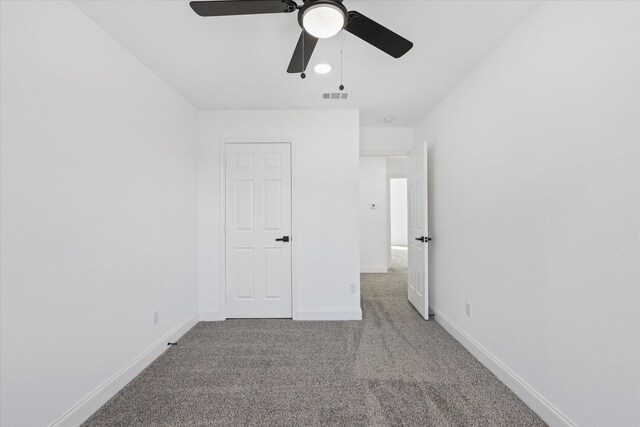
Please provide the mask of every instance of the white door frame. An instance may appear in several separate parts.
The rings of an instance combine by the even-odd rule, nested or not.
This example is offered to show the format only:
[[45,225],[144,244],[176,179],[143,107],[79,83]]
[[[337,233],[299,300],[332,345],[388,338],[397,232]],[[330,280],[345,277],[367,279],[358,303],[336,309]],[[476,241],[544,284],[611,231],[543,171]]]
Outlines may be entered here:
[[295,145],[293,139],[289,137],[277,138],[263,138],[248,137],[244,138],[225,138],[220,141],[220,160],[219,165],[220,185],[219,189],[220,193],[220,214],[219,231],[221,238],[219,239],[220,269],[218,290],[220,305],[220,317],[223,321],[227,319],[226,290],[226,238],[225,234],[226,218],[226,148],[228,144],[261,144],[284,143],[290,145],[291,161],[291,276],[291,288],[292,320],[298,320],[297,307],[296,251],[295,198],[296,173],[295,172]]

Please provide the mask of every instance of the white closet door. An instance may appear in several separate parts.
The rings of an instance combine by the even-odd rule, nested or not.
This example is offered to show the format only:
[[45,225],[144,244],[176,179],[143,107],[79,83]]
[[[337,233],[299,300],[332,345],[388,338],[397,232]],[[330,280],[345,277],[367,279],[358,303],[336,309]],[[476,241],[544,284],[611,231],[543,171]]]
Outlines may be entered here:
[[292,318],[291,240],[291,152],[289,143],[258,143],[254,144],[226,144],[226,318]]

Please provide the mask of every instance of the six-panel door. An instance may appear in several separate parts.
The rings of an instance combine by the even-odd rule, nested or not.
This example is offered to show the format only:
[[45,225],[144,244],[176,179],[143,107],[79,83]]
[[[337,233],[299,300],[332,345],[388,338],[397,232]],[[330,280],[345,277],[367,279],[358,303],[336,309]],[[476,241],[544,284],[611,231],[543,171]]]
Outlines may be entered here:
[[254,144],[226,144],[226,300],[227,318],[292,318],[291,255],[291,242],[275,240],[291,235],[291,148],[289,143],[258,143]]
[[416,146],[408,158],[409,166],[409,171],[407,184],[408,188],[408,298],[410,302],[424,318],[428,320],[428,242],[424,241],[428,239],[428,221],[427,168],[426,164],[427,156],[427,145],[425,141],[420,147]]

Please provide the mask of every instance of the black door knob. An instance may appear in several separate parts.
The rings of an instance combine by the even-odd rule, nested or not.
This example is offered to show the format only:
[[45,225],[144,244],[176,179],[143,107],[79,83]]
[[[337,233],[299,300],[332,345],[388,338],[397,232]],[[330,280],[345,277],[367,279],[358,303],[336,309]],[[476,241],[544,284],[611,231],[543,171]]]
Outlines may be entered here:
[[289,242],[290,241],[289,236],[284,236],[281,238],[276,238],[275,241]]
[[415,240],[423,242],[428,242],[432,240],[430,237],[424,236],[419,237],[415,238]]

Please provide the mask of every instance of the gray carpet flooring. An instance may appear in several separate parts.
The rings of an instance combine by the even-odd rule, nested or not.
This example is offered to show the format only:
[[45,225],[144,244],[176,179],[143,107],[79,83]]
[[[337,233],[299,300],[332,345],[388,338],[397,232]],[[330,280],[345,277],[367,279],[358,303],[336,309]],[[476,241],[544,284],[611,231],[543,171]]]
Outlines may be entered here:
[[389,274],[362,274],[362,294],[363,320],[344,322],[296,322],[288,320],[230,320],[223,322],[201,322],[180,339],[178,346],[170,348],[91,417],[83,426],[204,426],[276,425],[305,426],[541,426],[545,425],[533,412],[474,358],[436,322],[423,320],[406,300],[406,252],[394,251],[393,268]]

